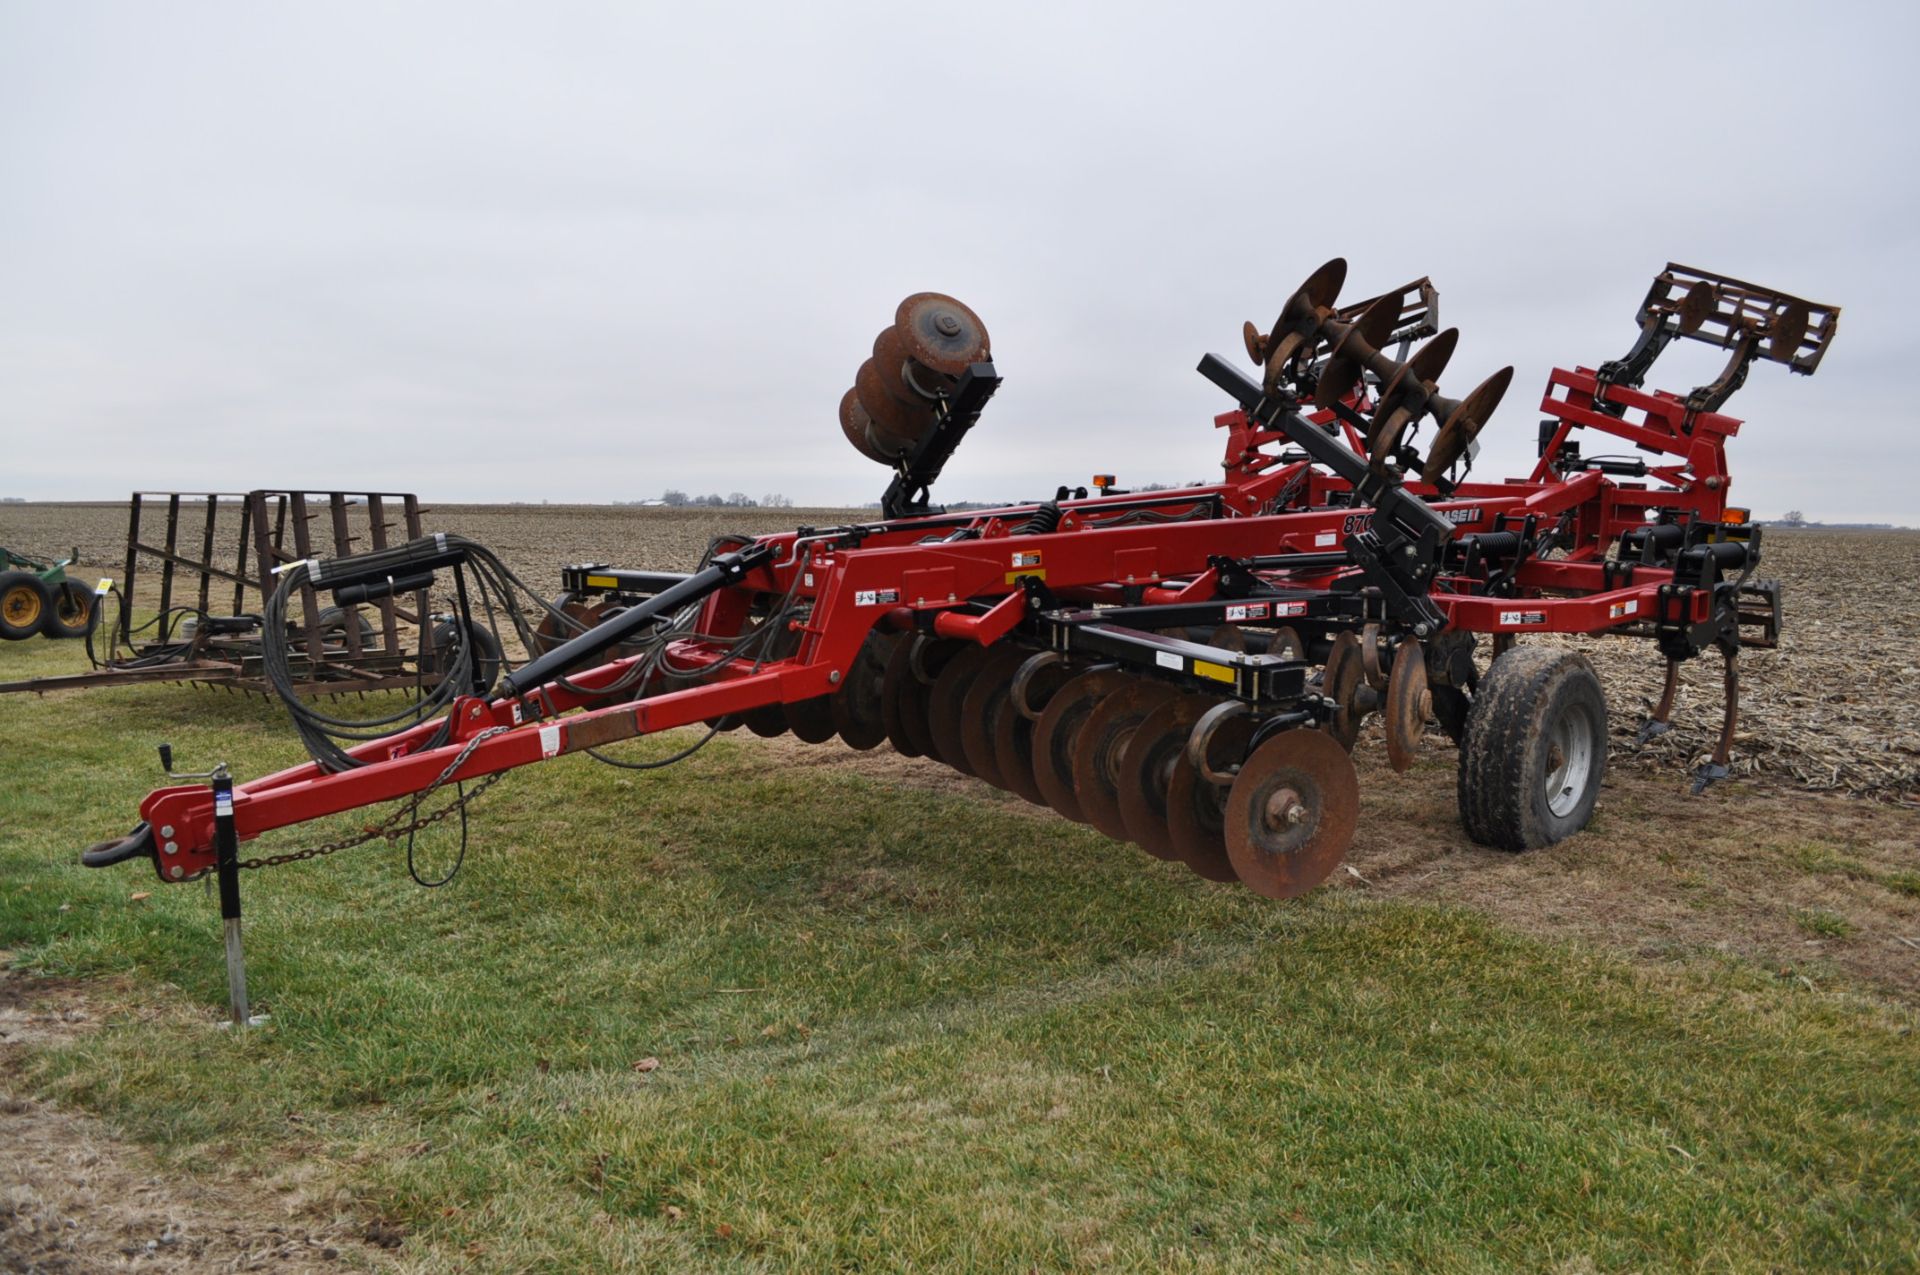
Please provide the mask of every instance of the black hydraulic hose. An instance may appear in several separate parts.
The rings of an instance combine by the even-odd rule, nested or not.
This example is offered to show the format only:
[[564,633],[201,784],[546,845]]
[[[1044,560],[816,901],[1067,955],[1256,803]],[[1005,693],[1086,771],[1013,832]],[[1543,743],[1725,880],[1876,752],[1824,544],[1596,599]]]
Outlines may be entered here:
[[771,556],[771,548],[755,545],[742,552],[716,555],[712,564],[678,584],[542,654],[507,676],[500,685],[503,695],[519,698],[558,676],[578,668],[620,641],[654,624],[658,619],[735,581]]

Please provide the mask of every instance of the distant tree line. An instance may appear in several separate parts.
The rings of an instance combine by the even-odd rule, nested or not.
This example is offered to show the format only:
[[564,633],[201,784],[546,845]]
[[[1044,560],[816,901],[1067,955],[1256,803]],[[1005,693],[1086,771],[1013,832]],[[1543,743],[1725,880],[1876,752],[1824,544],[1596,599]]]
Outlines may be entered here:
[[757,499],[738,491],[722,496],[718,492],[705,495],[692,495],[677,489],[667,489],[656,503],[670,507],[753,508],[791,508],[793,501],[780,493],[769,493]]

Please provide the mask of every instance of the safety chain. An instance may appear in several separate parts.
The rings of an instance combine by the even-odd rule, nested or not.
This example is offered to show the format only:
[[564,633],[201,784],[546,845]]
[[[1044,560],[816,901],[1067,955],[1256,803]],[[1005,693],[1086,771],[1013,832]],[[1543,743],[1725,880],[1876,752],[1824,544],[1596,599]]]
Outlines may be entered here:
[[503,770],[484,777],[446,806],[424,817],[407,822],[432,795],[452,780],[453,776],[481,742],[512,728],[497,725],[481,732],[468,741],[457,756],[430,785],[380,823],[368,827],[357,835],[288,852],[242,860],[237,866],[241,869],[258,869],[319,858],[381,838],[393,841],[431,826],[464,808],[506,774]]

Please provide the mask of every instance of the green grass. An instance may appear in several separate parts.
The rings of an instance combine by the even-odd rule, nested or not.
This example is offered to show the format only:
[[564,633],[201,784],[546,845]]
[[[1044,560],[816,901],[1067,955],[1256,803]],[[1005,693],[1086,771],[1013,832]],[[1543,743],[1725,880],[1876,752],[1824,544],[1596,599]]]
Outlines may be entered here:
[[[408,1228],[404,1258],[424,1269],[1474,1269],[1911,1268],[1920,1249],[1920,1053],[1907,1012],[1740,965],[1654,966],[1505,933],[1480,916],[1333,891],[1277,906],[992,798],[906,792],[850,772],[782,772],[764,752],[729,738],[659,776],[623,775],[576,758],[515,774],[474,807],[474,847],[454,886],[415,890],[392,848],[370,848],[246,878],[250,977],[272,1024],[237,1036],[211,1029],[225,998],[215,905],[198,886],[160,886],[144,867],[91,873],[72,865],[77,845],[122,830],[157,774],[150,745],[169,738],[183,766],[229,759],[248,777],[299,757],[276,709],[262,701],[156,687],[0,703],[0,944],[35,972],[131,977],[105,1028],[29,1059],[31,1082],[194,1170],[299,1175]],[[439,833],[422,851],[434,867],[452,848]],[[47,643],[0,666],[50,662]]]
[[1819,938],[1845,939],[1854,935],[1857,927],[1845,917],[1825,909],[1803,909],[1796,914],[1796,923],[1803,933]]

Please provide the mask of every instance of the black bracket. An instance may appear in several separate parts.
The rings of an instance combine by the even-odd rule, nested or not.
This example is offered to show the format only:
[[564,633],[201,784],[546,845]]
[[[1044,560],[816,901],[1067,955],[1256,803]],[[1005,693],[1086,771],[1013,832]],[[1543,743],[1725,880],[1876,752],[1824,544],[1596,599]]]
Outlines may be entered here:
[[936,402],[934,422],[907,457],[902,460],[881,501],[883,517],[889,520],[921,516],[937,512],[929,504],[930,488],[1002,382],[991,361],[983,360],[969,366],[951,392]]

